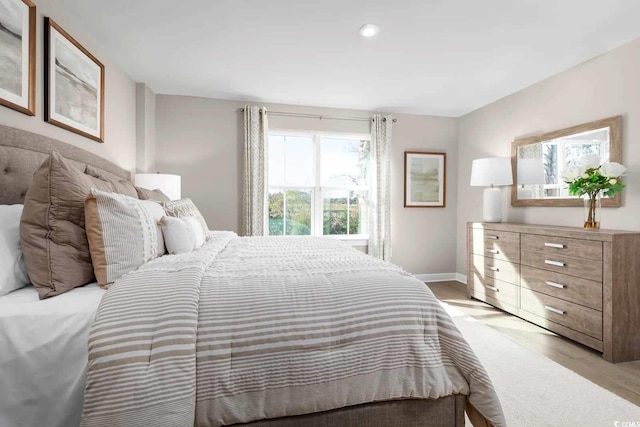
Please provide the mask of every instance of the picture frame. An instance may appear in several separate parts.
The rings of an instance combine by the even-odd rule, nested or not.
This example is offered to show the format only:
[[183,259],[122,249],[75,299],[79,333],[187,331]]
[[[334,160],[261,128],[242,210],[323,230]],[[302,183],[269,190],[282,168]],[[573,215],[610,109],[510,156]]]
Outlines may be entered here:
[[36,5],[29,0],[0,0],[0,104],[7,107],[31,116],[35,115],[36,60],[35,56],[36,46]]
[[44,30],[45,93],[44,118],[47,122],[99,142],[104,142],[104,79],[105,72],[104,65],[50,18],[45,17]]
[[404,207],[445,207],[446,203],[446,153],[428,152],[422,152],[406,151],[404,158]]

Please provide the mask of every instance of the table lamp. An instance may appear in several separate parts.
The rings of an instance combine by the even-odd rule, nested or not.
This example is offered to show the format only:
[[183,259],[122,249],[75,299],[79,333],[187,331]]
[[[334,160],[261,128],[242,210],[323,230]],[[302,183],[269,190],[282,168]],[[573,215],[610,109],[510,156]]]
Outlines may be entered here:
[[179,200],[181,197],[181,176],[177,175],[154,173],[143,173],[135,175],[135,185],[146,189],[153,190],[158,189],[164,193],[170,200]]
[[473,159],[472,166],[470,186],[489,186],[484,190],[483,199],[483,221],[488,222],[501,222],[502,216],[501,190],[495,186],[509,185],[513,185],[513,180],[511,164],[511,158],[505,157],[496,157],[492,158]]

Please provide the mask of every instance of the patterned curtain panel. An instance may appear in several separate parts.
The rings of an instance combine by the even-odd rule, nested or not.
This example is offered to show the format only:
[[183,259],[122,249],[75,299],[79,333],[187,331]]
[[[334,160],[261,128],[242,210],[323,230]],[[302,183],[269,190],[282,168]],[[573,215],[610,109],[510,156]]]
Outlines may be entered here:
[[266,107],[245,106],[244,111],[245,134],[244,159],[243,204],[243,222],[242,233],[247,236],[260,236],[265,235],[265,199],[266,195],[265,182],[265,156],[268,124]]
[[376,114],[372,119],[372,138],[371,149],[372,171],[371,207],[369,214],[369,239],[368,254],[388,261],[391,257],[390,233],[390,165],[393,116],[384,116]]

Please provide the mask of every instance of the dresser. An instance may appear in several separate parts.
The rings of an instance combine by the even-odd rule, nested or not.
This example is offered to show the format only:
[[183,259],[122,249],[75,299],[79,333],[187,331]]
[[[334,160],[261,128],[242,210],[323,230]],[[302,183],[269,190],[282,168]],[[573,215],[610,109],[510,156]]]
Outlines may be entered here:
[[468,295],[599,351],[609,362],[620,362],[640,359],[640,232],[629,232],[614,230],[586,230],[579,228],[510,223],[467,223],[468,270],[467,283]]

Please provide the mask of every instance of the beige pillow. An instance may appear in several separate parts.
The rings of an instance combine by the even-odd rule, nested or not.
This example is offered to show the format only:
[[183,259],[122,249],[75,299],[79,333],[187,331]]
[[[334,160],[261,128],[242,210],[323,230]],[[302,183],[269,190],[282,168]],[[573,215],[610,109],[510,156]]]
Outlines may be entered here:
[[107,191],[113,190],[111,184],[100,179],[87,175],[54,151],[35,173],[25,199],[20,228],[20,236],[26,270],[41,299],[57,295],[93,281],[94,276],[89,247],[85,233],[84,204],[87,195],[92,187]]
[[126,195],[135,198],[139,198],[136,189],[133,184],[129,181],[109,173],[96,168],[88,164],[85,169],[85,173],[94,177],[110,183],[113,187],[113,191],[117,193]]
[[135,187],[139,199],[143,200],[164,201],[168,202],[171,199],[167,196],[159,189],[151,190],[139,187]]
[[164,201],[160,203],[168,216],[177,217],[187,217],[191,216],[196,218],[200,224],[205,235],[206,235],[209,229],[204,218],[193,202],[188,198],[177,200],[178,201]]
[[137,199],[123,195],[92,189],[85,203],[86,231],[92,258],[95,275],[99,285],[105,287],[112,283],[123,275],[136,269],[145,263],[165,253],[165,246],[161,228],[157,223],[164,215],[164,210],[157,202]]

